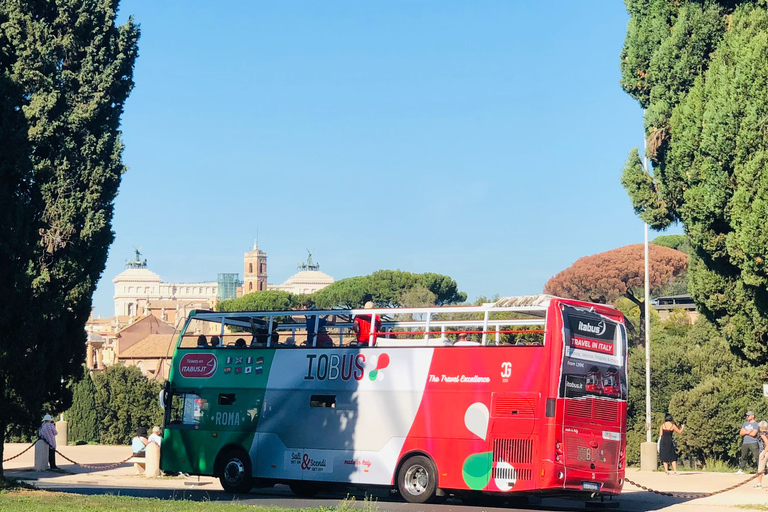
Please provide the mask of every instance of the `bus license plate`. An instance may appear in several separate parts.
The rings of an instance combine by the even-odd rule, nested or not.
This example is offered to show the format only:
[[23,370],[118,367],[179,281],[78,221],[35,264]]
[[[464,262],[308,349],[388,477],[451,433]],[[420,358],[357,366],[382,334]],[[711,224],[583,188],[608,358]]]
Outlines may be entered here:
[[583,490],[594,491],[599,491],[600,489],[600,484],[595,482],[582,482],[582,488]]

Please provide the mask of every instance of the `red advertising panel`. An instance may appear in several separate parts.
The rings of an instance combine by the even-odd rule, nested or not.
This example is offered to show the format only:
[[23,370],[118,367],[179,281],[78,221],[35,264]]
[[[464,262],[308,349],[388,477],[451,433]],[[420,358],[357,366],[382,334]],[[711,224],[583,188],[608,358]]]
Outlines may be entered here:
[[186,378],[211,378],[215,373],[218,365],[216,356],[214,354],[198,353],[188,353],[183,356],[179,364],[179,370],[182,376]]

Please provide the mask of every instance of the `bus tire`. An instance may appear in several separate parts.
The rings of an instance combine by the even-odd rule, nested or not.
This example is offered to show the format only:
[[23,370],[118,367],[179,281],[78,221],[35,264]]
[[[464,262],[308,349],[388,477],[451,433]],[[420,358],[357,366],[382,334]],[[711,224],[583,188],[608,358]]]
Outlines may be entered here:
[[410,503],[425,503],[434,499],[437,488],[437,471],[435,465],[427,456],[417,455],[409,458],[402,464],[398,472],[397,479],[397,487],[404,500]]
[[218,475],[221,484],[226,492],[237,493],[246,493],[252,488],[253,482],[250,458],[244,450],[240,449],[230,449],[222,454],[220,459]]

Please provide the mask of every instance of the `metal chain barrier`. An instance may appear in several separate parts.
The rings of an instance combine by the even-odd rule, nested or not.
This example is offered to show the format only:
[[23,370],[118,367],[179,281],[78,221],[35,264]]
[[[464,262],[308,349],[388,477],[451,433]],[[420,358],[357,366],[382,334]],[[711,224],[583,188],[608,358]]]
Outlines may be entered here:
[[[113,464],[103,465],[92,465],[79,463],[69,458],[54,448],[44,439],[39,438],[48,444],[49,448],[54,450],[59,455],[66,460],[77,466],[90,469],[97,469],[104,470],[117,467],[129,461],[133,456],[132,454],[124,460]],[[34,441],[31,445],[16,455],[2,460],[3,463],[10,461],[19,457],[34,447]]]
[[79,463],[69,458],[50,445],[46,440],[41,438],[49,447],[49,449],[52,449],[60,456],[74,465],[89,469],[93,469],[104,470],[114,468],[119,466],[125,463],[132,458],[133,458],[133,454],[121,461],[116,463],[105,465],[102,464],[98,465],[92,465]]
[[681,498],[703,498],[712,496],[726,492],[735,489],[757,478],[757,473],[751,477],[741,482],[726,488],[717,491],[704,493],[688,493],[670,492],[658,491],[637,483],[625,477],[626,482],[639,488],[659,495]]
[[31,445],[24,450],[18,454],[9,458],[3,460],[2,462],[4,463],[19,457],[28,451],[33,447],[34,447],[35,443],[32,443]]

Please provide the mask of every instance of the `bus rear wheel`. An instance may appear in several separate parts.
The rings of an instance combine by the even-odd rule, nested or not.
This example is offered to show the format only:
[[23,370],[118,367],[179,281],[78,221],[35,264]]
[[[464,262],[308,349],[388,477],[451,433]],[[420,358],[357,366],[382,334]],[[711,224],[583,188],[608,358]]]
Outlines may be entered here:
[[425,503],[434,499],[437,487],[437,472],[434,463],[427,457],[419,455],[411,457],[404,462],[398,471],[397,482],[397,486],[400,493],[404,500],[410,503]]
[[219,467],[219,479],[222,486],[226,492],[237,493],[246,493],[252,488],[253,484],[250,457],[242,450],[233,449],[226,452],[221,456]]

